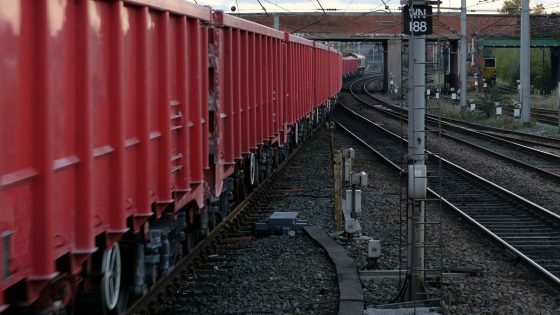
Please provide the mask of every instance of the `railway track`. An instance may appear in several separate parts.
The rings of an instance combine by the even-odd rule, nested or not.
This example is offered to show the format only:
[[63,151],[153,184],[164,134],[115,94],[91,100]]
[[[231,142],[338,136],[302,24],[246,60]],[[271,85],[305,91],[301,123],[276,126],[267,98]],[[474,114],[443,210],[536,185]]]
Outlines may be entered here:
[[[433,115],[429,115],[427,116],[439,119],[444,122],[469,128],[501,138],[517,142],[529,146],[536,146],[547,147],[553,149],[560,149],[560,139],[538,135],[531,134],[504,129],[494,127],[455,119],[440,117]],[[406,112],[406,107],[402,108],[393,104],[387,99],[368,92],[367,95],[375,99],[377,103],[382,105],[394,111],[403,113]],[[367,79],[371,80],[376,78],[368,77],[370,78],[363,78],[363,80]]]
[[483,125],[454,119],[445,118],[441,118],[442,121],[457,125],[463,126],[472,129],[504,139],[510,140],[516,142],[529,146],[538,146],[547,147],[553,149],[560,149],[560,139],[556,138],[530,134]]
[[[426,163],[429,177],[428,182],[429,192],[437,197],[441,197],[443,202],[453,209],[522,262],[536,271],[556,287],[560,287],[560,216],[509,191],[483,178],[429,152]],[[338,125],[357,139],[391,165],[400,171],[403,159],[402,154],[407,151],[407,141],[341,105],[333,115]]]
[[[499,157],[539,173],[555,181],[560,182],[560,157],[556,155],[533,148],[529,146],[517,143],[512,139],[506,139],[441,121],[434,116],[427,116],[426,123],[432,132],[437,132],[441,130],[440,135]],[[367,82],[356,89],[351,86],[350,90],[354,93],[356,98],[366,106],[370,106],[371,100],[374,100],[384,106],[372,106],[373,109],[398,120],[407,121],[407,113],[406,109],[396,107],[376,97],[369,91],[366,88],[368,80],[363,80]],[[539,143],[533,143],[535,147]]]
[[[556,110],[544,109],[546,108],[531,107],[531,117],[537,121],[545,124],[554,126],[558,126],[558,111]],[[517,87],[505,84],[497,83],[496,86],[500,92],[505,93],[509,95],[517,95],[518,91],[517,92]],[[509,113],[513,112],[510,109]]]
[[[271,213],[268,208],[260,206],[269,194],[270,195],[277,187],[278,183],[281,179],[283,174],[282,170],[298,153],[302,146],[298,146],[289,156],[288,159],[282,162],[277,169],[272,172],[270,176],[263,181],[260,186],[235,207],[223,221],[214,228],[207,238],[200,241],[189,254],[183,257],[176,265],[167,277],[162,278],[152,287],[148,293],[137,300],[127,309],[126,315],[139,314],[151,314],[156,311],[155,307],[159,303],[165,300],[167,296],[171,295],[178,282],[187,280],[189,276],[195,270],[202,270],[202,272],[210,266],[216,266],[215,258],[209,257],[209,254],[221,244],[225,242],[235,242],[235,239],[244,237],[248,233],[247,226],[251,226],[256,221],[265,217]],[[221,264],[225,265],[229,264],[226,258]]]
[[558,116],[558,112],[559,111],[542,108],[531,108],[531,116],[541,123],[543,123],[554,126],[558,126],[559,119]]

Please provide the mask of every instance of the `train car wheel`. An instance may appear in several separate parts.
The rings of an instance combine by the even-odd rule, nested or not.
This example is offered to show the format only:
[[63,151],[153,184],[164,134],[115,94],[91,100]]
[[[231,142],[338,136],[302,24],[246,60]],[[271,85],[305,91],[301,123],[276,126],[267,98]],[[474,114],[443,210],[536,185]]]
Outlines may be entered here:
[[111,249],[104,251],[102,259],[101,268],[102,276],[100,285],[102,306],[105,314],[123,314],[126,308],[127,300],[127,294],[122,281],[123,277],[121,252],[118,243],[115,243]]

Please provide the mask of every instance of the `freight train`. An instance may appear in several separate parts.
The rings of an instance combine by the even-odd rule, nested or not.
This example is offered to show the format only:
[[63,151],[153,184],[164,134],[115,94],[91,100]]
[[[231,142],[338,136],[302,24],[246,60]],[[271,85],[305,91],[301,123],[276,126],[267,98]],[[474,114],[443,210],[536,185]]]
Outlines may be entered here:
[[181,0],[154,1],[132,0],[19,1],[0,1],[0,149],[0,312],[63,313],[81,305],[98,314],[122,314],[127,307],[127,301],[146,293],[159,278],[168,274],[180,257],[185,255],[225,217],[235,203],[240,201],[265,179],[329,112],[341,88],[344,66],[341,54],[332,48]]
[[358,75],[364,75],[366,68],[366,58],[364,55],[357,53],[351,53],[348,57],[357,59],[358,61]]
[[365,71],[366,57],[362,55],[355,53],[350,54],[350,55],[343,57],[343,67],[342,65],[343,78],[349,78],[357,76],[363,75]]

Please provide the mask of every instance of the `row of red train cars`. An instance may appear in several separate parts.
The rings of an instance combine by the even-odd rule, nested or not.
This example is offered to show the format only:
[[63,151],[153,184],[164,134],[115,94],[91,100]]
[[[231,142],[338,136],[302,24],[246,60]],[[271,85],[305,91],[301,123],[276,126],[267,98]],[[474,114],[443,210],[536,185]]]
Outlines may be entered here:
[[105,313],[123,313],[128,295],[142,294],[203,236],[225,215],[236,198],[243,198],[301,139],[309,128],[327,113],[341,87],[343,77],[354,70],[333,48],[180,0],[72,1],[14,1],[0,1],[0,149],[0,311],[32,305],[33,309],[50,312],[68,309],[79,294],[91,292],[100,302],[95,304]]

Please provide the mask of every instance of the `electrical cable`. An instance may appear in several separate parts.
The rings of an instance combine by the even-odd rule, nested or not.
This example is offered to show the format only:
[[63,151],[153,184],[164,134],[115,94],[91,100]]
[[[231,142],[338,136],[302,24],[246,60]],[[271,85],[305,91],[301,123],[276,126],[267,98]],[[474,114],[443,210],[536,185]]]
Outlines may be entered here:
[[[508,27],[516,24],[520,21],[520,17],[513,22],[509,24],[504,25],[500,28],[494,32],[487,35],[485,34],[481,38],[479,34],[479,39],[484,39],[488,38],[497,33],[506,27]],[[483,28],[486,29],[490,26]],[[477,33],[478,34],[480,31],[477,32]],[[489,25],[492,26],[494,25]]]
[[344,13],[348,8],[351,4],[352,4],[354,0],[351,0],[348,5],[347,5],[343,11]]
[[295,30],[295,31],[290,32],[291,34],[296,33],[300,31],[316,24],[321,22],[327,18],[327,16],[324,16],[318,20],[311,23],[305,26]]
[[309,0],[309,2],[313,5],[315,9],[319,9],[318,8],[314,1],[313,0]]
[[324,9],[319,0],[316,0],[324,14],[326,15],[325,9]]
[[262,0],[277,7],[290,13],[294,13],[294,12],[287,9],[277,4],[272,2],[269,0]]
[[257,1],[260,5],[262,9],[266,14],[266,15],[270,15],[269,14],[266,9],[263,5],[260,0],[257,0]]

